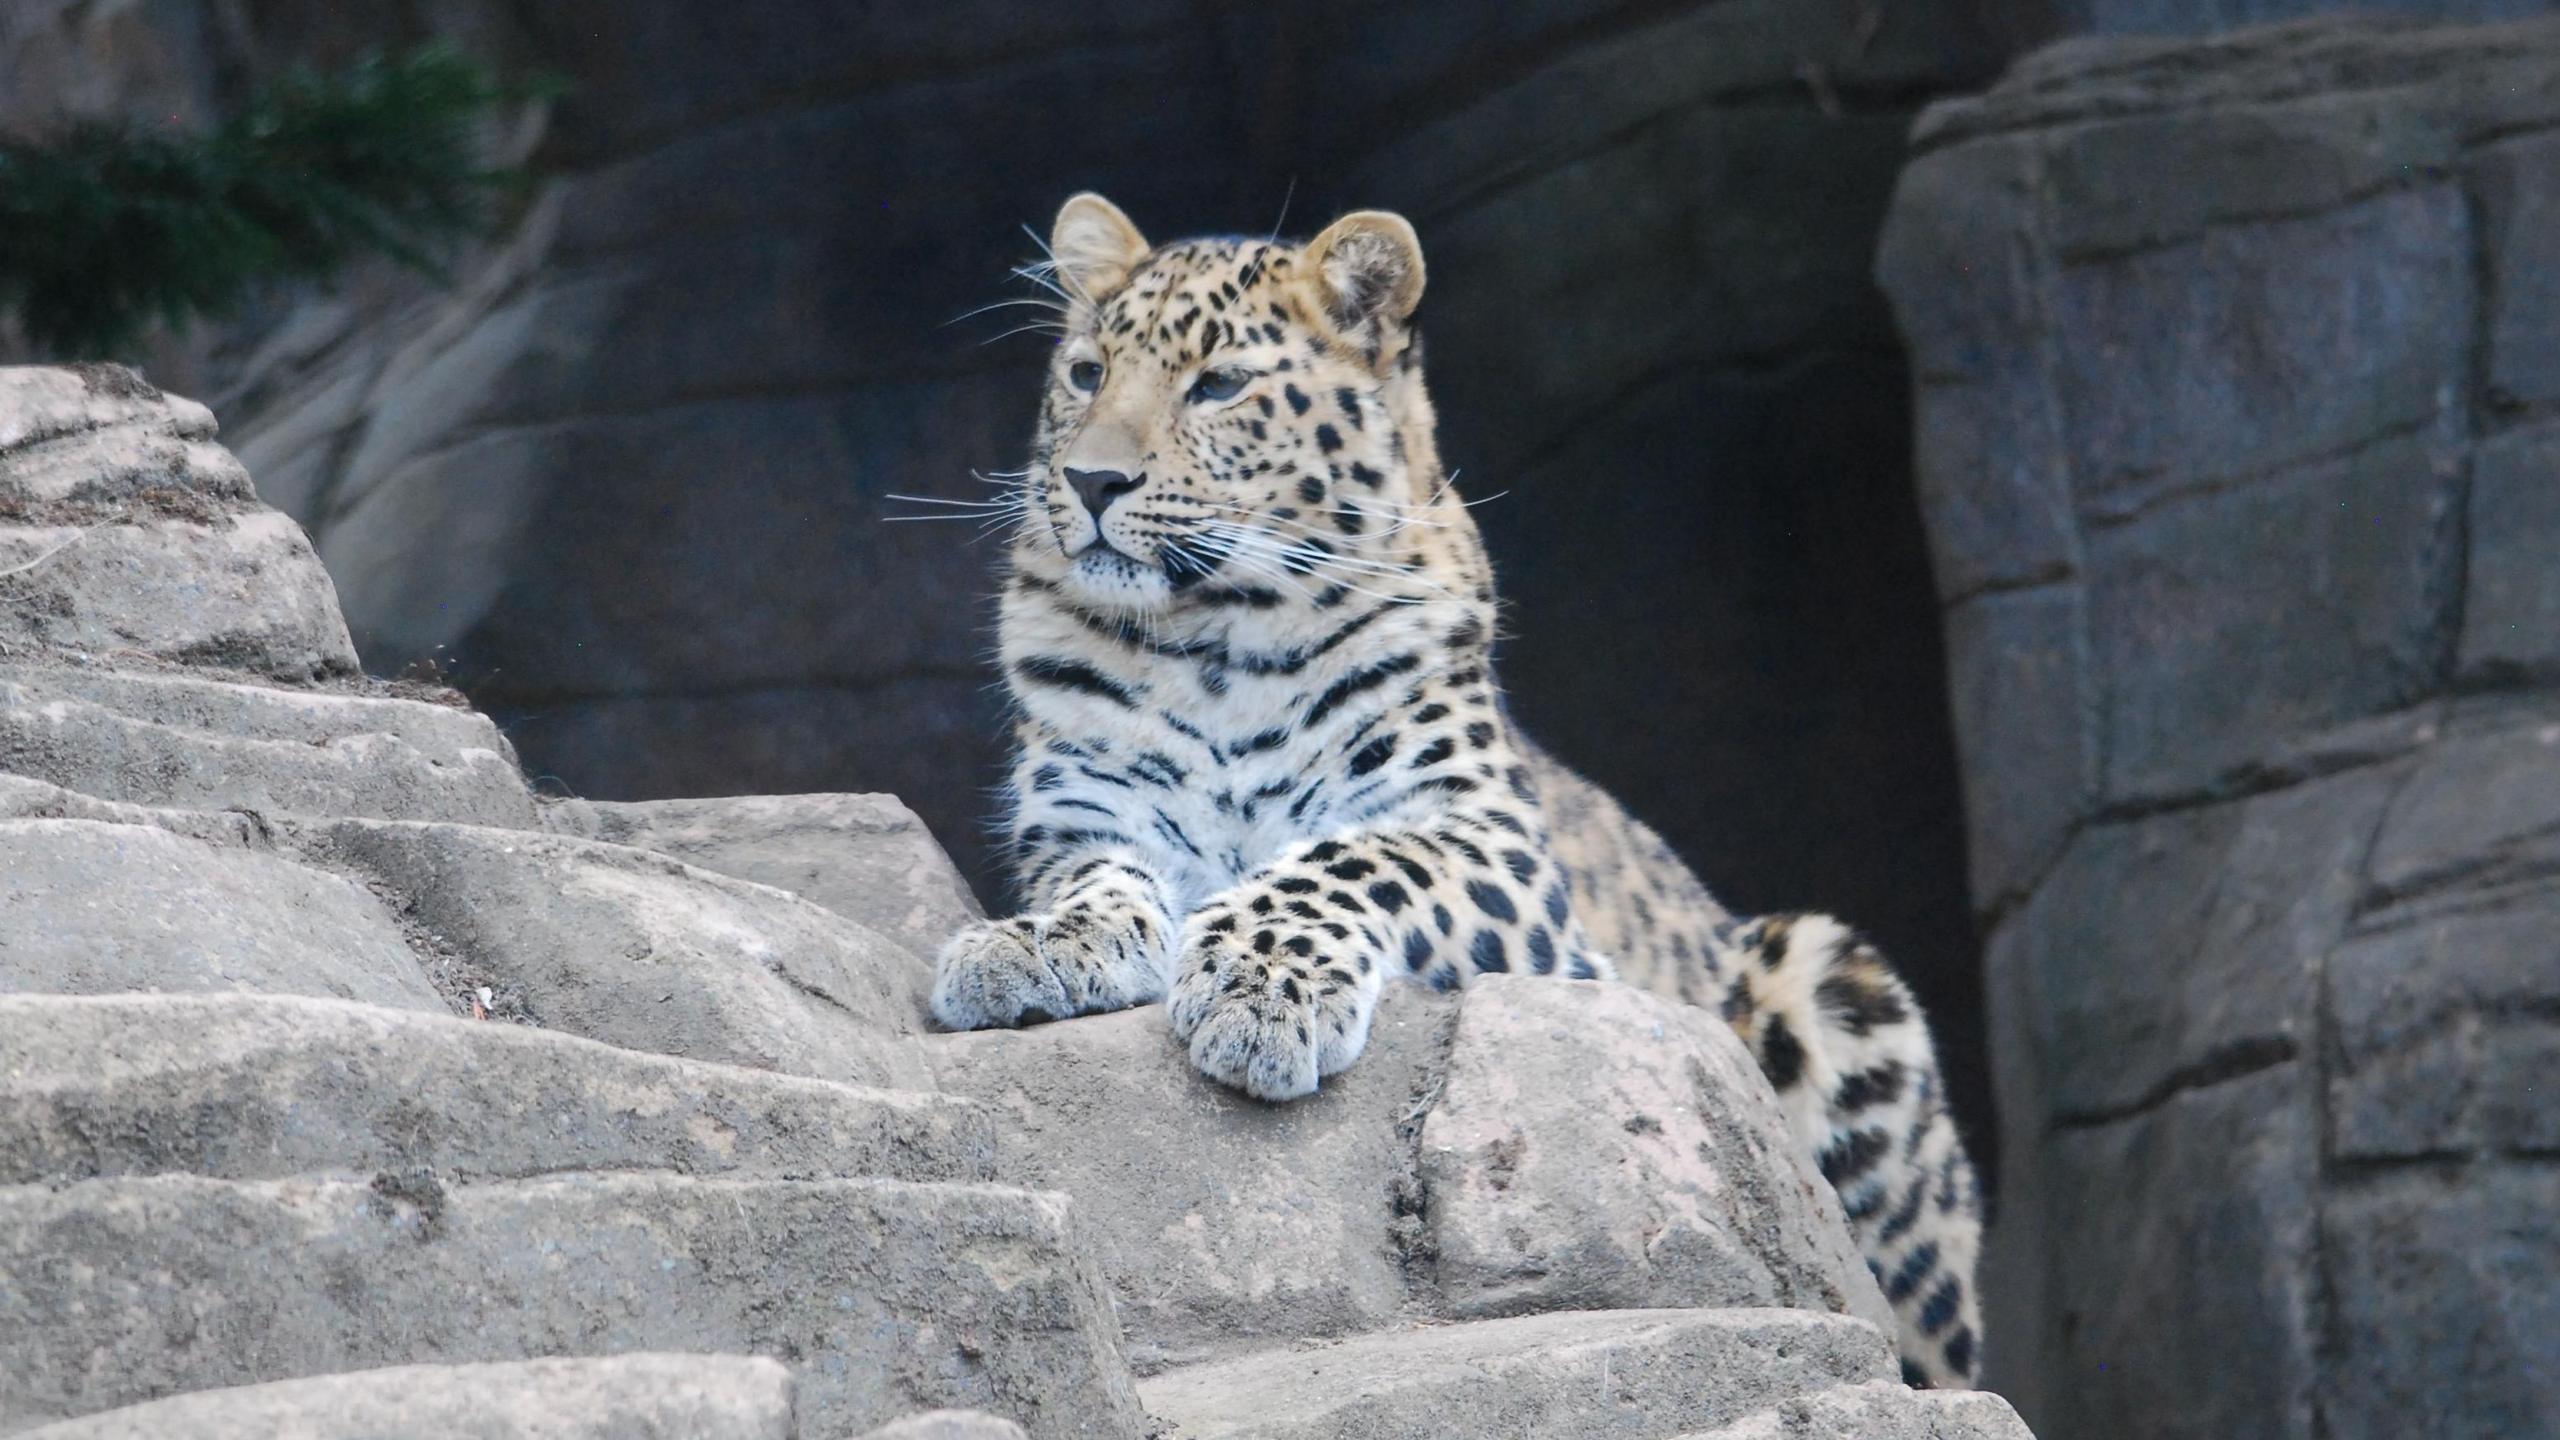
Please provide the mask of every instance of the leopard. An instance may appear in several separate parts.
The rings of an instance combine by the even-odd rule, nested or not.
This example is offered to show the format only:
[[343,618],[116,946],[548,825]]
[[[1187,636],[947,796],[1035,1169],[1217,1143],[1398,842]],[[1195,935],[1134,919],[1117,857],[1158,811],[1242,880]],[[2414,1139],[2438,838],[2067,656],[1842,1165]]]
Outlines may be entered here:
[[1714,1012],[1736,1031],[1777,1097],[1789,1131],[1831,1186],[1894,1315],[1904,1380],[1917,1387],[1971,1387],[1979,1379],[1981,1187],[1950,1111],[1927,1020],[1909,986],[1867,938],[1828,914],[1733,915],[1652,828],[1521,732],[1496,677],[1497,603],[1487,546],[1441,461],[1417,318],[1426,269],[1415,228],[1390,211],[1353,211],[1304,242],[1228,235],[1153,246],[1118,206],[1088,192],[1065,201],[1034,266],[1054,343],[1027,465],[998,479],[1006,541],[996,643],[1014,723],[1000,843],[1020,911],[966,925],[938,953],[929,1008],[952,1031],[1010,1027],[1158,1004],[1201,1074],[1267,1102],[1304,1098],[1359,1058],[1390,979],[1450,992],[1487,973],[1634,984]]

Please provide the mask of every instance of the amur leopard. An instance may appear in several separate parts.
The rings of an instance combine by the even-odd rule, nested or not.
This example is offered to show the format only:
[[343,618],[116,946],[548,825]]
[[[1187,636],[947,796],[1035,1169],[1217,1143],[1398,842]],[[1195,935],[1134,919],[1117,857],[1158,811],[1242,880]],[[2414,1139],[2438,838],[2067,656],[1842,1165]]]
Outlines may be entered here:
[[932,1009],[951,1028],[1000,1027],[1163,1002],[1175,1035],[1207,1076],[1271,1101],[1305,1096],[1360,1056],[1383,985],[1397,977],[1448,990],[1490,971],[1629,981],[1720,1012],[1755,1054],[1796,1133],[1832,1183],[1898,1319],[1905,1377],[1916,1385],[1970,1385],[1977,1374],[1979,1200],[1918,1005],[1874,947],[1828,916],[1731,917],[1659,838],[1606,795],[1539,750],[1508,720],[1493,669],[1496,604],[1486,549],[1439,462],[1415,319],[1425,268],[1411,225],[1387,212],[1350,213],[1306,243],[1216,238],[1154,248],[1112,203],[1087,193],[1064,204],[1049,241],[1058,338],[1028,467],[1015,479],[999,653],[1018,716],[1009,821],[1022,913],[965,928],[941,952]]

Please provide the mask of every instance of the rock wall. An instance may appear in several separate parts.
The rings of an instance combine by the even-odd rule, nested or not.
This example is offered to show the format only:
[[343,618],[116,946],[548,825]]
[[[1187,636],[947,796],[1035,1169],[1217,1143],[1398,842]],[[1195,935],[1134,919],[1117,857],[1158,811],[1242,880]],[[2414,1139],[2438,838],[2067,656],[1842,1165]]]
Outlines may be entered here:
[[201,408],[107,369],[0,369],[0,1226],[0,1436],[365,1439],[966,1440],[1416,1436],[2020,1440],[2028,1432],[1995,1395],[1914,1393],[1895,1383],[1884,1300],[1749,1056],[1719,1018],[1618,985],[1490,976],[1457,998],[1413,990],[1385,1004],[1364,1061],[1307,1102],[1270,1108],[1199,1078],[1153,1009],[993,1035],[929,1032],[923,951],[976,911],[950,860],[890,797],[826,795],[608,805],[536,798],[496,727],[449,692],[358,677],[330,583],[293,522],[262,506]]
[[1451,459],[1476,497],[1512,599],[1504,664],[1526,724],[1637,806],[1740,907],[1815,907],[1853,916],[1900,956],[1947,1027],[1960,1110],[1981,1121],[1976,946],[1964,909],[1952,743],[1907,456],[1907,380],[1869,261],[1909,121],[1924,98],[1987,81],[2001,59],[1970,7],[1768,0],[1575,0],[1495,7],[1358,0],[1289,5],[957,3],[839,9],[663,0],[428,0],[374,7],[301,0],[36,0],[0,16],[0,127],[64,106],[192,117],[282,63],[442,32],[501,64],[561,71],[569,92],[504,137],[554,179],[450,293],[373,270],[148,357],[153,376],[209,398],[272,502],[304,523],[336,575],[358,649],[377,674],[433,659],[504,727],[548,790],[619,800],[760,790],[889,789],[907,798],[993,900],[985,788],[999,778],[1000,706],[983,665],[992,552],[965,525],[885,524],[893,493],[980,497],[972,473],[1020,465],[1044,342],[977,308],[1022,291],[1004,278],[1067,192],[1100,187],[1160,236],[1287,224],[1302,234],[1351,206],[1397,206],[1416,218],[1432,257],[1431,362]]
[[2547,1091],[2560,1037],[2560,283],[2560,22],[2470,30],[2311,23],[2208,42],[2070,42],[2027,61],[1985,97],[1931,109],[1896,197],[1880,264],[1915,357],[1920,479],[1944,610],[1972,836],[1972,885],[1987,931],[2006,1174],[1990,1298],[1993,1376],[2040,1426],[2072,1436],[2485,1436],[2536,1433],[2558,1416],[2560,1141]]

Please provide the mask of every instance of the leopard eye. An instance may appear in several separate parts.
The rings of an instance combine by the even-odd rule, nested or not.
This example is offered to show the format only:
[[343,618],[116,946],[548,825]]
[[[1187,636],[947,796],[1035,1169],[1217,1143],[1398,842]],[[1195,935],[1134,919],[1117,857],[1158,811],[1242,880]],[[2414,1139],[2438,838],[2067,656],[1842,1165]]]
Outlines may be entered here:
[[1230,366],[1204,372],[1191,387],[1187,397],[1191,403],[1211,403],[1232,398],[1255,378],[1254,373],[1243,368]]
[[1103,375],[1103,366],[1097,361],[1088,359],[1077,361],[1070,365],[1067,373],[1070,384],[1079,391],[1091,393],[1097,390]]

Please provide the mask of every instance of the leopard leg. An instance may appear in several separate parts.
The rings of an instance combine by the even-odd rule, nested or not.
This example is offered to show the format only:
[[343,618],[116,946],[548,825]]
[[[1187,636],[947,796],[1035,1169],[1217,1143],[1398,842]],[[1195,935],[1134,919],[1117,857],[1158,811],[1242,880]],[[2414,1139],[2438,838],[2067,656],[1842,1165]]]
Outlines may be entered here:
[[1971,1387],[1978,1377],[1981,1324],[1974,1281],[1981,1237],[1980,1192],[1974,1171],[1952,1120],[1925,1019],[1907,987],[1870,943],[1831,916],[1767,916],[1727,928],[1714,942],[1727,987],[1722,1009],[1776,1089],[1787,1121],[1839,1195],[1853,1232],[1896,1317],[1904,1378],[1917,1387]]

